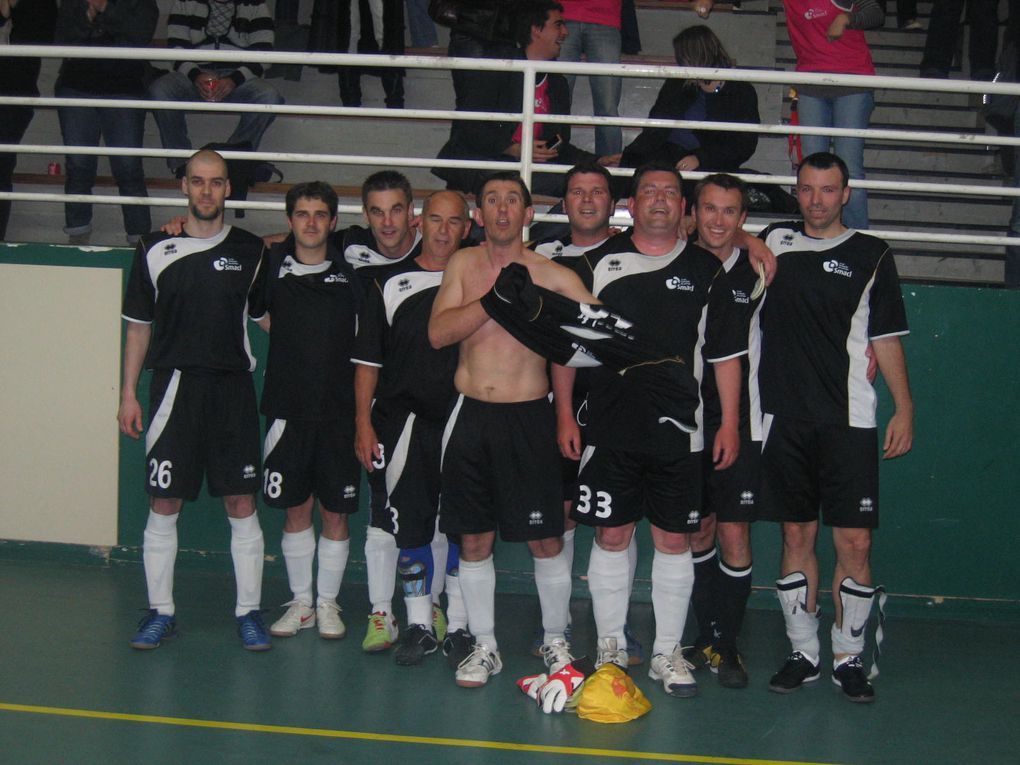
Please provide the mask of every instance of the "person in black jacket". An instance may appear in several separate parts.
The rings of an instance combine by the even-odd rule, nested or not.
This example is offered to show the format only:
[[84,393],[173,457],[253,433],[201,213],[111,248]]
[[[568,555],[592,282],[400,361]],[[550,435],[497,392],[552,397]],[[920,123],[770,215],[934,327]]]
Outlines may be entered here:
[[[535,135],[533,141],[533,160],[536,164],[549,163],[576,164],[581,161],[596,159],[594,155],[571,144],[569,124],[541,124],[541,114],[569,114],[571,103],[566,79],[560,74],[547,74],[538,78],[535,90]],[[439,152],[439,159],[511,161],[520,159],[522,134],[520,123],[513,121],[496,122],[454,121],[448,141]],[[518,58],[551,61],[556,59],[567,33],[562,16],[562,7],[558,3],[541,1],[524,4],[517,20]],[[518,112],[522,109],[523,74],[511,71],[478,73],[466,86],[458,111]],[[475,193],[490,172],[470,169],[434,168],[432,172],[447,182],[447,187],[469,193]],[[565,175],[540,173],[532,177],[532,192],[538,194],[562,196],[565,185]],[[602,157],[597,160],[604,165],[615,163],[615,157]]]
[[[49,44],[53,42],[56,20],[57,8],[55,0],[0,0],[0,34],[7,34],[10,44]],[[42,59],[22,57],[0,57],[0,94],[7,96],[39,97],[37,84]],[[19,145],[35,113],[32,107],[20,105],[0,105],[0,143]],[[13,191],[12,179],[17,160],[16,153],[0,153],[0,191]],[[11,200],[0,200],[0,241],[6,240],[6,231],[11,209]]]
[[[735,172],[753,155],[757,145],[757,134],[700,129],[648,127],[625,149],[620,164],[625,167],[638,167],[646,163],[656,161],[668,162],[681,172],[703,171],[716,172]],[[695,120],[702,121],[760,123],[756,91],[751,83],[716,80],[711,81],[668,79],[664,84],[648,117],[654,119]],[[672,40],[678,66],[716,68],[733,68],[735,64],[716,35],[706,25],[696,25],[683,30]]]
[[[151,43],[159,15],[155,0],[64,0],[58,12],[56,42],[71,45],[145,47]],[[137,99],[146,97],[147,62],[110,59],[64,59],[55,87],[55,95],[64,98],[110,98]],[[98,146],[101,139],[110,147],[140,147],[143,141],[145,110],[60,106],[58,112],[63,142],[70,146]],[[109,162],[121,196],[147,196],[142,157],[111,156]],[[65,192],[69,194],[91,194],[97,172],[98,156],[69,153],[66,157]],[[87,243],[92,227],[92,204],[68,201],[65,205],[65,231],[74,243]],[[141,235],[151,231],[150,208],[140,205],[124,205],[122,209],[128,244],[135,244]]]

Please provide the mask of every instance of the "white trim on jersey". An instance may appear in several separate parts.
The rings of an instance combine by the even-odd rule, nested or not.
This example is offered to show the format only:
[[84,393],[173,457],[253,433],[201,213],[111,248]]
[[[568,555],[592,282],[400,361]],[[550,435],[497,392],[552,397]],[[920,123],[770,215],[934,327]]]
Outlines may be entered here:
[[159,405],[151,420],[146,436],[146,455],[150,453],[164,431],[171,414],[178,390],[181,376],[181,369],[174,369]]
[[440,287],[444,271],[407,271],[388,278],[382,292],[387,322],[392,328],[395,314],[405,299],[424,291]]
[[405,260],[419,244],[422,238],[420,231],[415,228],[413,240],[410,247],[404,254],[396,258],[390,258],[364,244],[357,243],[349,245],[344,249],[343,257],[355,270],[363,267],[393,264]]
[[852,316],[846,346],[848,357],[847,397],[848,403],[849,423],[850,427],[877,428],[876,412],[877,408],[877,394],[867,375],[868,362],[867,347],[869,342],[867,329],[870,316],[870,297],[877,269],[864,287],[857,309]]
[[385,480],[387,495],[387,507],[391,507],[390,501],[402,476],[407,462],[413,427],[416,417],[415,413],[410,413],[407,418],[391,454],[386,457]]
[[288,253],[283,259],[276,277],[283,278],[287,275],[301,276],[318,274],[329,270],[333,265],[332,261],[328,259],[319,264],[304,264]]
[[656,256],[651,256],[635,251],[608,254],[601,258],[594,268],[592,279],[593,283],[592,294],[598,298],[601,291],[619,278],[637,274],[649,273],[666,268],[682,253],[687,243],[686,240],[678,240],[677,244],[672,251],[664,255]]
[[267,459],[283,437],[287,423],[286,419],[274,419],[271,425],[267,430],[264,441],[263,458]]
[[704,429],[704,398],[701,393],[701,389],[704,377],[704,357],[702,351],[706,338],[705,338],[708,310],[708,300],[702,308],[697,330],[697,339],[693,353],[693,375],[697,383],[698,395],[698,405],[694,413],[694,420],[697,430],[690,435],[690,453],[702,452],[705,448]]
[[453,408],[445,426],[442,441],[442,447],[440,465],[441,470],[445,457],[445,452],[461,408],[465,399],[465,395],[459,392],[456,404]]
[[764,297],[756,307],[749,324],[748,349],[748,373],[747,377],[749,412],[749,427],[751,440],[757,442],[763,441],[763,415],[758,377],[761,360],[761,337],[760,314],[764,304]]
[[145,260],[154,293],[154,303],[158,301],[159,293],[158,280],[163,271],[172,264],[190,255],[204,252],[217,246],[224,241],[232,229],[231,225],[224,225],[220,232],[211,237],[201,238],[186,236],[174,237],[161,241],[146,251]]
[[909,328],[906,330],[900,331],[882,334],[883,335],[874,335],[869,338],[872,341],[879,339],[887,338],[892,337],[900,337],[905,336],[910,334]]
[[596,447],[593,445],[586,445],[582,451],[578,468],[578,475],[582,471],[587,464],[594,455]]
[[137,324],[147,325],[151,325],[153,323],[151,320],[147,321],[133,318],[128,316],[124,314],[121,314],[121,318],[126,321]]
[[592,245],[563,244],[562,240],[555,240],[538,244],[533,248],[535,252],[549,259],[558,258],[563,258],[567,259],[579,257],[592,250],[604,244],[611,237],[607,237],[602,240]]
[[349,359],[352,363],[371,367],[378,368],[382,368],[384,364],[380,363],[376,363],[352,357]]

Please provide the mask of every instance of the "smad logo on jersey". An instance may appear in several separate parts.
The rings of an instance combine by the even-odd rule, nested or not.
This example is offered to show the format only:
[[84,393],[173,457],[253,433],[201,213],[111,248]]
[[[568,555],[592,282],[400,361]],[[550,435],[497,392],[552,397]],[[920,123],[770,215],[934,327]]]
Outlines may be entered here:
[[828,273],[832,273],[846,277],[852,277],[852,270],[845,264],[833,259],[823,263],[823,270]]
[[213,262],[214,269],[218,271],[241,271],[243,266],[237,261],[228,257],[220,257]]

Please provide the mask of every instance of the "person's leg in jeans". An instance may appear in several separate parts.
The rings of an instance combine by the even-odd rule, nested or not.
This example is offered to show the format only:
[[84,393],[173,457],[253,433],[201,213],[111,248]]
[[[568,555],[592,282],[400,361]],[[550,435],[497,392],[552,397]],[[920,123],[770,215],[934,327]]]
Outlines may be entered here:
[[[160,136],[163,148],[188,150],[192,148],[188,132],[185,112],[181,110],[154,109],[153,114]],[[177,72],[169,72],[153,82],[149,87],[149,96],[151,100],[168,101],[196,101],[201,100],[198,90],[186,76]],[[182,157],[171,157],[166,159],[169,170],[174,171],[185,164],[186,159]]]
[[[279,105],[284,103],[284,99],[274,87],[262,78],[251,78],[236,88],[223,100],[228,103],[255,104],[268,104]],[[237,126],[226,142],[233,144],[249,142],[253,150],[257,150],[263,135],[275,118],[274,113],[243,113]]]
[[[0,143],[13,144],[20,144],[23,137],[32,119],[34,111],[31,107],[12,105],[0,106]],[[12,180],[17,161],[17,154],[4,152],[0,154],[0,191],[13,191],[13,186]],[[0,241],[6,241],[7,226],[10,218],[11,200],[0,200]]]
[[992,80],[997,70],[997,57],[999,30],[998,0],[967,0],[967,19],[969,26],[968,44],[969,76],[971,80]]
[[965,0],[933,0],[927,35],[920,70],[922,76],[931,77],[947,77],[956,48],[957,35],[961,25],[961,15]]
[[[92,107],[59,107],[58,114],[62,138],[66,146],[98,146],[101,132],[98,110]],[[65,158],[65,194],[91,194],[97,171],[97,156],[68,153]],[[92,217],[92,204],[79,202],[66,202],[65,207],[65,233],[71,236],[78,236],[90,233]],[[66,87],[60,87],[55,90],[56,97],[67,98],[83,97],[87,95]]]
[[406,0],[407,18],[413,47],[434,47],[438,45],[438,37],[435,25],[428,14],[429,0]]
[[[99,109],[99,114],[104,142],[111,147],[142,147],[144,133],[145,111],[138,109]],[[142,157],[110,156],[110,165],[121,196],[148,196],[144,173]],[[152,230],[150,208],[142,205],[122,205],[122,211],[125,229],[129,243],[134,243],[137,237]]]
[[[800,125],[804,127],[833,127],[833,104],[832,99],[815,97],[801,94],[798,98],[798,113]],[[801,139],[802,155],[806,157],[811,154],[824,151],[829,151],[831,138],[827,136],[802,134]]]
[[[589,63],[619,63],[621,54],[620,31],[614,27],[583,22],[567,21],[568,35],[561,48],[559,61],[579,62],[583,53]],[[622,90],[622,79],[618,77],[588,77],[591,90],[594,116],[619,117],[618,109]],[[615,126],[600,126],[595,129],[595,153],[601,157],[622,152],[622,128]],[[572,96],[576,75],[566,75]]]
[[[833,123],[835,127],[845,128],[864,129],[868,127],[874,106],[873,92],[867,91],[862,93],[855,93],[835,98],[833,106]],[[834,151],[846,163],[852,180],[864,179],[864,138],[838,137],[833,139]],[[869,226],[867,192],[863,189],[855,189],[852,193],[850,199],[843,212],[843,224],[851,228],[866,230]]]

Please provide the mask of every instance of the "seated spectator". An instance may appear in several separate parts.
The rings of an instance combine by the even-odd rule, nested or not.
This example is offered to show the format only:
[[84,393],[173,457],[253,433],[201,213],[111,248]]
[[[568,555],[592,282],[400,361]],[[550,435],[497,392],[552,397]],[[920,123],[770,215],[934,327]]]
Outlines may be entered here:
[[[53,42],[57,13],[56,0],[0,0],[0,40],[6,38],[10,44],[49,44]],[[39,97],[37,83],[41,67],[41,59],[25,57],[0,57],[0,96]],[[34,109],[28,105],[0,105],[0,143],[19,145],[34,115]],[[13,190],[12,180],[18,157],[14,152],[1,152],[0,157],[0,191],[9,192]],[[6,241],[6,233],[12,204],[10,200],[0,200],[0,241]]]
[[[168,47],[195,50],[272,51],[274,42],[274,21],[266,3],[261,0],[174,0],[168,20]],[[284,100],[271,84],[262,79],[263,66],[255,62],[233,64],[224,62],[206,63],[184,60],[175,63],[172,71],[165,74],[150,85],[149,94],[152,99],[164,101],[200,101],[245,104],[283,104]],[[164,149],[192,149],[184,111],[156,109],[154,114]],[[236,128],[225,143],[256,150],[265,132],[276,116],[271,113],[242,113]],[[187,157],[172,157],[166,161],[174,173],[182,171]]]
[[[404,9],[402,0],[316,0],[313,6],[308,50],[319,52],[404,55]],[[385,67],[354,67],[334,67],[337,73],[341,103],[348,108],[362,106],[361,76],[366,74],[380,77],[385,95],[385,105],[389,108],[404,108],[404,69]]]
[[[735,172],[754,154],[758,140],[757,133],[682,128],[646,127],[625,150],[620,165],[626,167],[639,167],[650,162],[669,162],[681,172]],[[716,80],[712,81],[668,79],[663,85],[648,118],[716,122],[760,123],[756,89],[748,82]],[[733,68],[735,64],[716,35],[705,25],[696,25],[683,30],[672,41],[678,66],[713,68]]]
[[[441,159],[504,161],[520,160],[522,140],[532,140],[533,160],[536,164],[557,162],[570,165],[595,156],[570,144],[570,126],[566,124],[544,124],[540,121],[543,114],[570,114],[570,98],[566,79],[560,74],[546,74],[539,77],[535,89],[535,113],[537,119],[532,137],[525,139],[521,124],[513,122],[454,121],[449,139],[437,157]],[[551,62],[557,58],[567,31],[562,16],[562,6],[555,2],[540,0],[523,4],[517,16],[517,58]],[[511,71],[494,71],[470,80],[471,90],[465,94],[461,111],[518,112],[522,109],[523,74]],[[474,193],[489,172],[469,169],[434,168],[432,172],[447,182],[447,188]],[[537,194],[562,196],[566,177],[560,174],[538,173],[532,179],[532,191]],[[611,164],[615,158],[605,157],[598,159],[603,164]]]
[[[151,42],[159,16],[156,0],[63,0],[58,13],[56,42],[68,45],[147,47]],[[64,59],[55,87],[55,96],[62,98],[109,98],[144,99],[147,64],[143,61],[100,59]],[[127,109],[60,106],[58,110],[62,139],[67,146],[98,146],[102,138],[109,147],[139,147],[143,144],[145,109]],[[111,156],[109,162],[121,196],[147,196],[142,157]],[[65,194],[91,194],[97,173],[98,157],[94,155],[67,154]],[[68,201],[65,205],[65,231],[74,243],[87,243],[92,227],[92,204]],[[134,245],[140,236],[151,231],[150,209],[141,205],[123,205],[122,210],[128,242]]]

